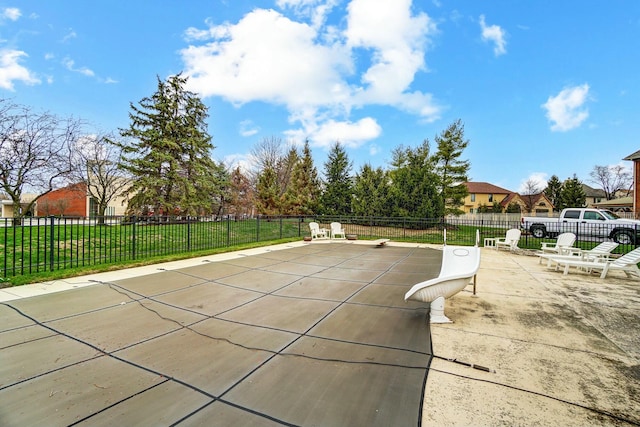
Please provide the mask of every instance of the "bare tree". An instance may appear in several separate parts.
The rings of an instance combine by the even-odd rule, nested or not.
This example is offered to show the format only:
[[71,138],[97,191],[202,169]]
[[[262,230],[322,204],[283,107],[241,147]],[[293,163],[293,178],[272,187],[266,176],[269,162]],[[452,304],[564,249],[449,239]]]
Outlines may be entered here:
[[113,138],[108,135],[88,135],[78,139],[74,145],[72,177],[77,182],[85,182],[87,194],[96,203],[96,209],[94,213],[97,217],[100,224],[104,224],[104,216],[109,203],[117,197],[123,194],[130,185],[131,181],[123,170],[118,167],[118,162],[122,152],[120,146],[111,142]]
[[607,166],[600,166],[596,165],[590,173],[590,181],[600,186],[605,193],[607,201],[616,197],[616,193],[621,190],[630,189],[632,184],[632,174],[621,165]]
[[529,179],[523,184],[521,197],[525,204],[526,209],[528,212],[532,212],[536,200],[541,191],[539,183],[533,179]]
[[251,152],[256,168],[253,172],[252,180],[255,186],[255,193],[260,213],[282,213],[285,209],[285,195],[290,184],[293,171],[300,158],[298,151],[294,144],[284,142],[281,138],[270,137],[263,140],[252,148]]
[[[14,209],[14,225],[20,225],[24,216],[33,212],[38,199],[64,183],[68,178],[71,171],[71,147],[80,135],[82,124],[79,120],[71,118],[63,119],[47,112],[39,113],[32,111],[29,107],[17,105],[0,99],[0,187],[12,201]],[[24,201],[23,196],[28,192],[34,193],[34,197]]]

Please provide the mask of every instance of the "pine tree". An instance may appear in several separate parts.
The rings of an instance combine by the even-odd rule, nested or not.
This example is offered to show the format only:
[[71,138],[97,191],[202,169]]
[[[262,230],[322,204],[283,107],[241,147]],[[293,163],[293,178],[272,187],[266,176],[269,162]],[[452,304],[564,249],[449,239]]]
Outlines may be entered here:
[[373,169],[370,164],[366,164],[361,167],[360,172],[356,175],[353,193],[352,206],[353,214],[359,216],[389,216],[391,212],[388,205],[389,201],[389,178],[387,173],[380,167]]
[[586,203],[586,196],[581,182],[574,173],[574,176],[564,181],[561,198],[563,208],[572,207],[584,207]]
[[439,189],[444,209],[444,214],[451,214],[458,215],[464,213],[459,207],[464,204],[464,198],[469,194],[465,184],[468,180],[468,172],[470,168],[470,164],[468,160],[460,160],[460,157],[470,141],[464,139],[464,126],[460,120],[456,120],[439,136],[435,136],[435,141],[438,145],[438,149],[435,155],[436,163],[436,170],[439,176]]
[[329,215],[347,215],[351,213],[351,202],[353,190],[353,183],[351,175],[352,162],[348,159],[348,155],[342,145],[337,142],[331,148],[328,158],[324,165],[324,173],[326,181],[324,183],[324,190],[321,196],[320,208],[323,213]]
[[391,180],[390,193],[391,216],[402,217],[437,218],[441,217],[443,213],[442,199],[439,195],[437,186],[438,178],[435,172],[434,158],[430,154],[430,143],[426,140],[416,149],[400,147],[396,148],[393,153],[392,167],[389,174]]
[[229,213],[235,216],[236,220],[240,217],[251,215],[254,202],[254,196],[252,187],[249,178],[243,174],[239,166],[237,166],[230,174],[230,190]]
[[562,201],[561,197],[563,185],[562,183],[556,175],[552,175],[548,181],[544,193],[554,206],[554,210],[558,211],[562,209]]
[[259,214],[266,215],[275,215],[281,213],[281,203],[279,191],[280,187],[278,181],[278,177],[275,168],[268,166],[258,174],[256,189],[256,207]]
[[284,205],[287,209],[282,213],[293,215],[309,215],[317,212],[320,194],[320,185],[317,171],[314,165],[308,141],[305,141],[301,156],[293,169],[290,182],[284,197]]
[[215,178],[218,174],[218,167],[209,155],[213,148],[205,121],[208,116],[207,108],[196,95],[185,89],[187,78],[180,75],[171,77],[165,82],[158,79],[157,91],[150,97],[143,98],[139,103],[139,107],[132,104],[129,115],[131,122],[129,128],[120,130],[122,137],[130,138],[131,144],[123,143],[119,145],[124,149],[119,165],[133,176],[133,183],[127,193],[129,197],[129,211],[138,212],[148,209],[164,215],[183,214],[193,215],[210,212],[212,203],[211,198],[219,184]]

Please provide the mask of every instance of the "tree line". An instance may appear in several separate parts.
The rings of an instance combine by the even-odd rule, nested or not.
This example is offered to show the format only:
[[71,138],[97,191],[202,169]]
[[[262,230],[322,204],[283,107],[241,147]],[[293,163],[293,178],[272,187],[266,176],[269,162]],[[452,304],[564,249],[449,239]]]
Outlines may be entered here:
[[[39,113],[6,100],[0,100],[0,185],[5,197],[13,201],[15,225],[33,211],[38,199],[56,189],[80,182],[97,207],[96,214],[101,218],[115,196],[125,196],[129,215],[232,215],[238,217],[249,215],[336,215],[442,217],[450,213],[459,213],[467,192],[465,184],[471,163],[461,158],[469,142],[464,137],[464,126],[459,119],[435,137],[435,150],[427,138],[417,147],[400,146],[393,150],[391,165],[386,169],[364,164],[356,173],[344,147],[338,141],[330,148],[321,178],[314,164],[309,141],[299,145],[276,138],[265,138],[252,149],[253,169],[248,171],[237,166],[231,170],[211,156],[215,148],[207,131],[208,109],[196,94],[186,90],[187,78],[179,74],[165,80],[157,79],[157,91],[136,103],[130,103],[129,127],[108,133],[88,132],[84,121],[74,118],[61,118],[47,112]],[[30,201],[23,198],[27,192],[35,195]]]

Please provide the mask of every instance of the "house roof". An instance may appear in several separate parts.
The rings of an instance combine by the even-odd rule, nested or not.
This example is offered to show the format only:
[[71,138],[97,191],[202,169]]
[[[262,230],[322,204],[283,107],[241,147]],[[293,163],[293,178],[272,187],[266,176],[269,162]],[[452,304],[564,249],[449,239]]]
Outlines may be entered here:
[[627,197],[624,197],[605,201],[595,204],[598,207],[616,207],[633,206],[633,201],[631,196]]
[[548,198],[543,192],[535,194],[527,195],[522,195],[518,193],[510,193],[506,198],[501,201],[501,205],[505,207],[507,206],[517,198],[524,202],[523,198],[527,198],[531,197],[531,205],[535,205],[539,203],[541,198],[545,198],[549,202],[550,206],[553,206]]
[[469,193],[482,194],[508,194],[512,193],[511,191],[494,185],[486,182],[466,182],[465,184],[469,192]]
[[624,158],[623,160],[635,160],[640,159],[640,150],[637,151]]
[[604,190],[591,187],[585,184],[581,184],[586,197],[594,197],[599,198],[606,197],[606,193]]

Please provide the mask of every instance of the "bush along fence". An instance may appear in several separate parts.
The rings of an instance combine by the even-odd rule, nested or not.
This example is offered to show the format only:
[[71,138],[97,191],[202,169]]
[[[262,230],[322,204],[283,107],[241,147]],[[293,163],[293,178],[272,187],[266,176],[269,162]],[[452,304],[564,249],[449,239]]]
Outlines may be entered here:
[[[260,216],[255,218],[211,217],[111,217],[84,219],[80,218],[26,218],[21,225],[12,226],[11,219],[0,219],[0,243],[2,250],[0,257],[0,277],[5,278],[21,275],[105,264],[115,264],[158,257],[199,252],[254,243],[266,243],[283,239],[302,238],[309,235],[308,222],[315,221],[328,229],[331,222],[340,222],[347,233],[361,239],[389,238],[394,241],[437,244],[444,244],[444,230],[447,230],[447,244],[474,245],[476,237],[476,230],[480,230],[480,244],[488,237],[504,237],[507,228],[520,228],[520,221],[467,220],[451,218],[433,219],[339,216]],[[520,248],[539,249],[543,241],[553,241],[551,237],[537,238],[525,232],[520,241]],[[591,248],[604,238],[590,237],[588,232],[580,231],[576,246]],[[636,241],[618,247],[617,252],[624,253],[632,249]]]

